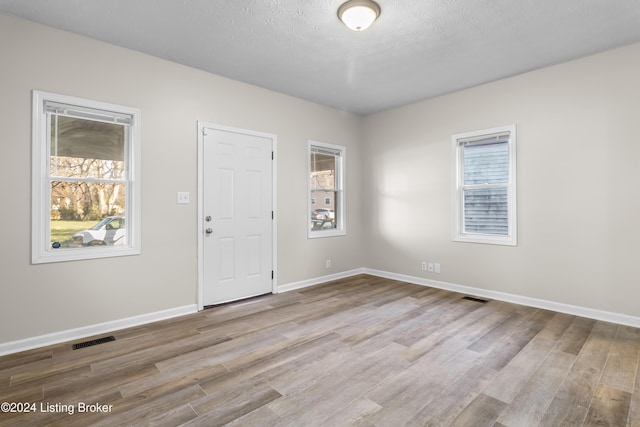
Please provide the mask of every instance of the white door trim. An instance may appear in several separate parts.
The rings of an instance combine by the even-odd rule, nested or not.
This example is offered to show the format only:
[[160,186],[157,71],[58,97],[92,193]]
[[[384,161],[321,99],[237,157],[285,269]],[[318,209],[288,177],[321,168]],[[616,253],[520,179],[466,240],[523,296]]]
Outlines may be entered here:
[[277,287],[278,279],[276,265],[277,267],[277,136],[273,134],[232,127],[200,121],[198,121],[198,181],[197,185],[198,195],[198,213],[197,222],[198,244],[198,274],[197,297],[197,305],[200,312],[204,307],[204,236],[205,232],[204,209],[204,140],[205,130],[208,129],[239,133],[266,138],[271,140],[271,148],[273,153],[272,174],[272,202],[274,217],[272,224],[272,268],[273,272],[272,287],[272,293],[277,293]]

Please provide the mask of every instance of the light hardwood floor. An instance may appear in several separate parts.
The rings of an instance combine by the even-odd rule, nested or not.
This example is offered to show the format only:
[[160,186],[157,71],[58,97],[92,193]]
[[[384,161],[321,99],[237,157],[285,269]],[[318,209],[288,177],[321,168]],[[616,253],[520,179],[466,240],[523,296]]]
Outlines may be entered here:
[[[639,329],[496,301],[485,303],[463,299],[461,294],[363,275],[278,295],[270,295],[217,307],[193,315],[115,332],[116,341],[73,351],[70,342],[0,358],[0,402],[24,402],[37,405],[35,414],[0,413],[0,425],[21,426],[59,425],[66,426],[104,425],[197,426],[479,426],[640,426]],[[94,404],[112,405],[108,413],[78,412],[81,403]],[[67,405],[75,411],[56,412],[56,404]]]

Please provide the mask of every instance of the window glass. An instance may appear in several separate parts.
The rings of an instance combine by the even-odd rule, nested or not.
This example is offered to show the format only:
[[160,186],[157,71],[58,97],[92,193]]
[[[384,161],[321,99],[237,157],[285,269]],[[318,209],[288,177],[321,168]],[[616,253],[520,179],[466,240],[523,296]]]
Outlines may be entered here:
[[84,178],[88,177],[102,179],[123,179],[125,170],[125,125],[112,123],[107,123],[52,114],[50,155],[52,176]]
[[[124,245],[128,242],[125,233],[117,239],[106,239],[104,233],[95,232],[105,219],[121,216],[123,225],[126,208],[126,194],[125,185],[119,184],[76,182],[52,181],[51,186],[50,235],[49,244],[52,248],[59,249],[73,247],[86,247],[117,244]],[[118,221],[109,225],[111,227],[124,228]]]
[[508,183],[509,177],[509,156],[508,141],[501,141],[496,143],[484,144],[476,144],[463,146],[464,168],[464,185],[481,184],[503,184]]
[[501,188],[464,189],[464,232],[469,233],[502,235],[509,235],[508,212],[508,195],[506,186]]

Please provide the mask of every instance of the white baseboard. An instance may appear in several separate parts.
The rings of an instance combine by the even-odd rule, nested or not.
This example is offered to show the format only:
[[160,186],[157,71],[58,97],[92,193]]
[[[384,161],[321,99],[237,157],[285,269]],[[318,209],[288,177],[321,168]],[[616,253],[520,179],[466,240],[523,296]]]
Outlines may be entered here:
[[360,268],[356,269],[334,274],[319,277],[315,278],[287,284],[283,285],[279,285],[277,288],[277,293],[291,291],[304,288],[315,285],[320,284],[331,281],[345,278],[365,273],[365,268]]
[[359,274],[365,274],[425,286],[456,292],[468,295],[497,300],[564,313],[633,327],[640,327],[640,317],[633,316],[551,301],[491,290],[416,277],[402,274],[366,268],[362,268],[340,273],[279,286],[278,290],[284,292],[299,289],[329,281],[353,276]]
[[432,280],[372,269],[364,268],[363,273],[425,286],[437,288],[479,297],[497,300],[564,313],[613,323],[636,327],[640,327],[640,317],[631,316],[619,313],[605,311],[546,300],[528,297],[502,292]]
[[0,356],[15,353],[40,347],[83,338],[149,323],[194,313],[197,312],[197,304],[189,305],[141,315],[87,326],[53,333],[20,340],[4,343],[0,343]]
[[[396,273],[366,268],[356,269],[278,286],[277,292],[287,292],[357,275],[364,274],[425,286],[437,288],[470,295],[544,309],[634,327],[640,327],[640,317],[605,311],[501,292],[488,290],[475,287],[432,280]],[[0,344],[0,356],[91,336],[194,313],[198,312],[197,305],[195,304],[87,326]]]

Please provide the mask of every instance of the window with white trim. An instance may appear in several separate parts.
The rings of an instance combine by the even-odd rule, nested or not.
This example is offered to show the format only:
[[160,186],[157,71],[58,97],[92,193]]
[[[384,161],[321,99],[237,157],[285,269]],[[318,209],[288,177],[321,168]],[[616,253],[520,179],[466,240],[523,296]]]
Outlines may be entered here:
[[309,186],[309,196],[306,200],[322,202],[320,203],[310,203],[308,208],[309,214],[309,222],[308,237],[312,238],[346,235],[345,218],[344,169],[346,148],[341,146],[313,141],[309,141],[308,149],[309,168],[308,172]]
[[516,183],[516,131],[515,124],[486,130],[457,134],[452,136],[454,167],[454,216],[453,237],[454,241],[517,246]]
[[139,123],[141,114],[138,109],[39,91],[33,91],[32,174],[32,263],[43,263],[140,254]]

